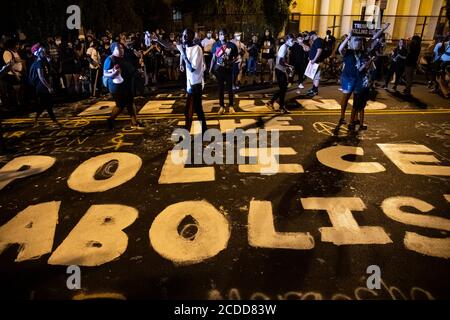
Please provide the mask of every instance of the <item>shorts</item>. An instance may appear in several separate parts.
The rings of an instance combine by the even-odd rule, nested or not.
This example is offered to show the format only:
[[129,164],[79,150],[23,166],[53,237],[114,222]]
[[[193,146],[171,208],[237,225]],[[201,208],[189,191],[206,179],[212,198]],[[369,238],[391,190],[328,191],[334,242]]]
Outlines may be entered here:
[[320,81],[321,79],[321,70],[322,64],[319,63],[319,66],[315,75],[313,81]]
[[355,91],[357,85],[357,81],[355,78],[345,77],[341,77],[341,84],[342,92],[345,94],[351,93]]
[[121,91],[114,93],[112,93],[113,98],[116,104],[116,107],[122,110],[126,108],[128,109],[131,107],[133,107],[134,101],[133,95],[131,91],[129,90],[125,90],[127,91]]

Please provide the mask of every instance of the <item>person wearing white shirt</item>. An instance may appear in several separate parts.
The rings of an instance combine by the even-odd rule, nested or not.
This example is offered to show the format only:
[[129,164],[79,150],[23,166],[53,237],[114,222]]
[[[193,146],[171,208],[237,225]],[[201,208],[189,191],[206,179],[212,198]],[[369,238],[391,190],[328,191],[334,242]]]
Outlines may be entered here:
[[201,45],[203,49],[206,67],[208,71],[209,69],[212,58],[212,48],[215,42],[215,40],[216,39],[212,38],[212,31],[208,31],[205,38],[201,41]]
[[87,49],[86,54],[89,62],[91,85],[91,93],[93,97],[101,93],[101,78],[102,74],[100,74],[101,70],[101,59],[99,51],[97,50],[98,44],[96,40],[91,42],[89,49]]
[[193,43],[195,34],[191,29],[185,29],[182,34],[182,45],[176,45],[181,54],[181,59],[184,63],[186,70],[186,78],[187,82],[186,89],[188,95],[187,98],[185,114],[185,121],[186,129],[190,131],[192,124],[194,110],[202,124],[202,133],[205,133],[207,129],[206,120],[202,105],[202,94],[204,83],[204,76],[205,66],[202,48],[198,45]]
[[272,98],[266,105],[269,109],[274,111],[274,101],[279,100],[280,109],[278,110],[282,113],[290,113],[285,106],[285,97],[288,87],[288,83],[287,68],[294,68],[287,63],[287,61],[289,48],[293,46],[294,42],[294,38],[293,34],[288,34],[285,39],[286,40],[284,44],[280,46],[276,59],[275,71],[277,82],[280,90],[276,92]]

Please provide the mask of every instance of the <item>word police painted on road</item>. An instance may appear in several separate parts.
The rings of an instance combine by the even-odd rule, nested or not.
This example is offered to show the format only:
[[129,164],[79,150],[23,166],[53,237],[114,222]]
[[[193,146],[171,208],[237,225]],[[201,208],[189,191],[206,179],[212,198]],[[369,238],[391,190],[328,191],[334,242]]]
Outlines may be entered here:
[[[128,236],[123,230],[131,225],[141,216],[150,212],[140,212],[134,207],[118,204],[93,204],[61,243],[53,252],[55,232],[60,216],[60,201],[49,201],[27,206],[14,217],[0,227],[0,253],[13,244],[21,244],[15,262],[35,259],[51,253],[47,264],[57,265],[99,266],[119,258],[128,248]],[[161,257],[179,265],[195,264],[214,257],[227,248],[232,232],[229,217],[206,200],[175,202],[157,214],[148,231],[148,238],[151,246]],[[367,207],[360,197],[309,197],[299,199],[298,205],[308,212],[323,212],[328,216],[332,226],[320,227],[320,241],[337,245],[389,245],[394,242],[382,226],[360,225],[353,215],[367,213]],[[142,167],[143,161],[137,154],[112,152],[90,158],[74,169],[67,182],[68,188],[80,193],[102,193],[132,181]],[[308,232],[278,232],[275,227],[272,202],[253,199],[249,202],[247,224],[249,246],[260,248],[303,250],[313,250],[317,240]],[[433,151],[424,145],[403,144],[377,144],[385,156],[402,172],[409,175],[450,176],[450,166],[445,166],[433,155]],[[386,217],[406,225],[450,232],[450,219],[426,214],[434,209],[433,205],[423,200],[406,196],[387,197],[381,204],[380,209]],[[317,160],[325,166],[339,171],[358,174],[376,174],[387,170],[380,162],[348,161],[349,156],[364,157],[364,148],[338,145],[324,148],[316,152]],[[0,190],[20,179],[24,179],[44,172],[60,164],[54,157],[40,155],[15,157],[0,169]],[[174,163],[170,151],[162,168],[159,180],[159,184],[200,183],[216,180],[214,164],[201,167],[188,167],[183,163]],[[414,232],[406,231],[402,240],[405,248],[423,255],[446,259],[450,258],[450,238],[434,238]],[[291,163],[273,174],[306,175],[300,163]],[[246,174],[263,174],[264,163],[239,166],[239,171]],[[190,217],[197,231],[194,237],[185,232],[179,232],[179,226]],[[101,179],[96,179],[96,174],[106,167],[109,174]],[[280,148],[273,153],[291,155],[296,152]],[[240,151],[245,156],[258,156],[253,150]],[[423,214],[410,213],[405,207],[413,208]],[[450,195],[443,194],[445,201],[450,202]]]

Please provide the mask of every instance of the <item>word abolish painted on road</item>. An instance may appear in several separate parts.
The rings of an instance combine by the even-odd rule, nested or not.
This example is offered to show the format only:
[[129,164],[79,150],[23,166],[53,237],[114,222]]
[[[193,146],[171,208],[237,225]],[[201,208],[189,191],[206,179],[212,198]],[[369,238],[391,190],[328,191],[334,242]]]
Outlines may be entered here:
[[[40,258],[44,255],[51,253],[47,263],[54,265],[98,266],[117,259],[128,249],[128,235],[123,231],[135,222],[140,215],[152,216],[152,212],[140,212],[135,208],[115,203],[91,205],[84,215],[60,244],[53,251],[56,226],[61,215],[59,201],[50,201],[27,206],[13,218],[0,227],[0,253],[13,244],[20,244],[21,248],[16,258],[17,262]],[[160,256],[178,265],[194,264],[210,259],[226,249],[232,233],[230,215],[226,216],[214,206],[205,200],[173,203],[157,214],[149,228],[148,235],[151,246]],[[382,226],[360,225],[355,218],[355,214],[368,214],[364,201],[358,197],[308,197],[299,199],[298,205],[308,214],[325,213],[332,225],[326,227],[318,226],[321,241],[337,245],[389,245],[394,242]],[[113,152],[90,158],[74,169],[67,182],[69,188],[81,193],[98,193],[110,190],[133,180],[142,167],[142,159],[135,154]],[[308,232],[278,232],[275,227],[272,202],[261,200],[250,200],[248,214],[248,241],[251,246],[259,248],[302,250],[314,250],[316,239]],[[439,165],[439,160],[432,155],[433,151],[423,145],[407,144],[377,144],[383,153],[405,174],[417,175],[450,176],[450,166]],[[381,210],[386,217],[409,226],[445,231],[450,231],[450,220],[439,216],[412,213],[404,208],[412,208],[422,213],[427,213],[435,209],[431,204],[420,199],[403,196],[385,198],[381,205]],[[344,146],[331,146],[318,151],[316,155],[319,162],[328,167],[345,172],[364,174],[375,174],[386,170],[384,166],[377,162],[348,161],[348,156],[364,156],[364,150],[358,147]],[[16,181],[41,173],[59,164],[56,159],[48,156],[26,156],[13,159],[0,169],[0,190]],[[173,164],[170,153],[161,171],[160,183],[198,183],[215,180],[214,166],[188,168],[183,164]],[[450,258],[450,238],[432,237],[406,230],[403,240],[405,248],[423,255],[446,259]],[[309,174],[300,170],[278,173]],[[164,175],[164,170],[173,172],[175,179]],[[98,178],[99,171],[109,173]],[[444,195],[446,201],[450,202],[450,195]],[[263,174],[256,170],[244,171]]]
[[[11,244],[20,244],[21,248],[16,258],[16,262],[38,259],[44,255],[51,253],[47,264],[57,265],[99,266],[119,258],[128,248],[128,236],[123,230],[133,224],[139,215],[138,210],[132,207],[116,204],[92,205],[74,228],[52,253],[56,226],[58,221],[60,202],[55,201],[28,206],[0,228],[0,254]],[[215,256],[227,248],[231,233],[230,221],[220,211],[207,201],[184,201],[170,205],[157,215],[150,227],[148,235],[151,246],[160,256],[178,265],[189,265],[199,263]],[[301,198],[300,202],[305,211],[323,211],[327,214],[332,226],[319,228],[322,242],[329,242],[338,246],[345,245],[388,245],[394,243],[384,228],[377,226],[360,226],[354,217],[354,213],[367,211],[364,202],[359,197],[336,197],[334,198]],[[275,228],[271,201],[251,200],[248,215],[248,241],[251,247],[277,249],[310,250],[315,248],[315,238],[308,232],[278,232]],[[393,220],[412,226],[446,231],[450,231],[450,220],[432,215],[416,214],[404,211],[402,207],[411,207],[423,213],[431,211],[434,207],[425,201],[410,197],[392,197],[384,200],[381,207],[384,214]],[[435,238],[407,231],[403,240],[405,248],[423,255],[446,259],[450,259],[450,238]],[[450,195],[445,195],[446,200],[450,201]],[[193,222],[183,223],[187,219]]]

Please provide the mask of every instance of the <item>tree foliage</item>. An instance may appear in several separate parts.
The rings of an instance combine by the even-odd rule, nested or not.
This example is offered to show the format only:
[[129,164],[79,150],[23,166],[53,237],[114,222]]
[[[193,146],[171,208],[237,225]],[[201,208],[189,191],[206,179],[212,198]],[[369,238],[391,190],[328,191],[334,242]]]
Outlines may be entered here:
[[208,19],[211,23],[223,20],[233,28],[239,26],[254,24],[269,26],[277,33],[282,30],[285,22],[289,16],[289,4],[292,0],[125,0],[15,0],[2,2],[2,9],[0,13],[0,27],[1,33],[9,33],[21,29],[32,39],[42,39],[48,36],[63,35],[68,32],[66,25],[66,21],[69,15],[66,13],[67,7],[74,4],[80,6],[83,30],[94,30],[100,32],[107,30],[114,32],[153,29],[159,26],[171,28],[172,9],[174,8],[185,14],[190,14],[191,20],[185,23],[192,27],[194,23],[202,25]]

